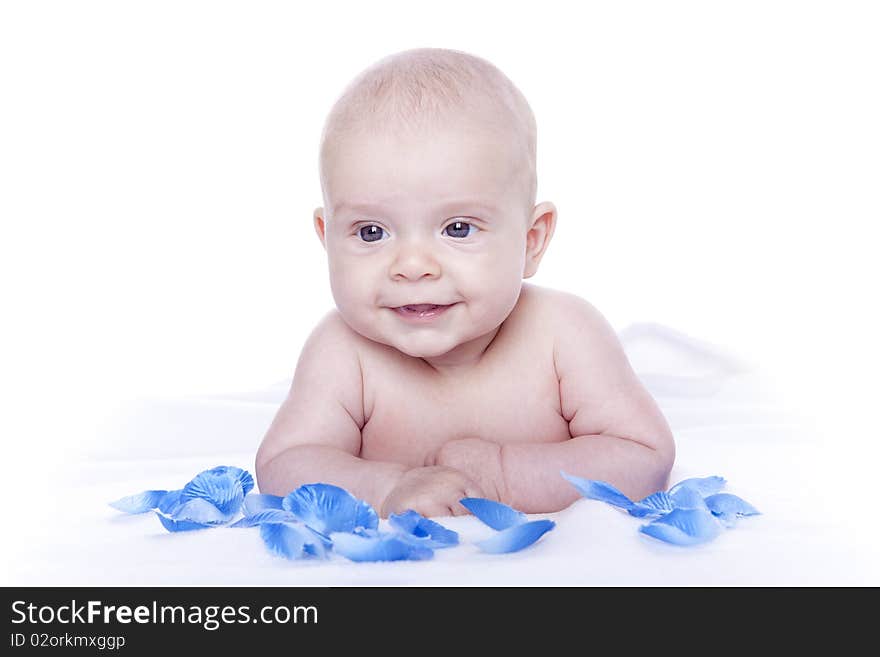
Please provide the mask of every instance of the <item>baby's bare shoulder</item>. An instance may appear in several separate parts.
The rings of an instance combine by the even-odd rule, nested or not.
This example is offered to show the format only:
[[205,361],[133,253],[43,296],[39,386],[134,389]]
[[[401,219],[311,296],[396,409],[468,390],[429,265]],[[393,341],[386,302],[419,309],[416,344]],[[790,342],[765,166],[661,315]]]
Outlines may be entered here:
[[607,330],[607,322],[598,309],[591,303],[578,295],[565,291],[529,284],[524,284],[517,310],[528,321],[533,323],[533,327],[547,334],[579,334],[601,332]]
[[347,345],[354,345],[356,338],[360,336],[345,322],[337,308],[332,308],[325,313],[315,326],[311,335],[317,337],[323,340],[338,340]]
[[362,368],[364,364],[375,359],[375,352],[382,352],[381,345],[365,337],[353,329],[343,318],[338,309],[332,308],[317,323],[303,346],[303,352],[310,352],[317,351],[321,353],[322,358],[329,359],[341,370],[349,370],[355,367]]
[[[362,374],[358,346],[359,335],[349,327],[336,309],[331,309],[319,320],[304,343],[295,370],[289,399],[304,407],[299,409],[300,414],[315,408],[322,408],[325,403],[340,405],[355,419],[363,416],[362,406]],[[321,398],[320,405],[315,398]]]
[[360,449],[360,429],[363,425],[363,401],[361,369],[351,330],[334,309],[320,319],[307,338],[300,352],[289,391],[264,438],[257,456],[258,463],[266,463],[276,455],[293,446],[307,444],[332,446],[356,455]]

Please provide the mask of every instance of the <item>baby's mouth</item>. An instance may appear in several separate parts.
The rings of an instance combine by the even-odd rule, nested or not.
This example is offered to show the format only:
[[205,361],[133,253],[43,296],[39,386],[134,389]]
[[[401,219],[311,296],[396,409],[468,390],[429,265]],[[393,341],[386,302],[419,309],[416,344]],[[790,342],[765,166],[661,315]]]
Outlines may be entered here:
[[402,306],[400,308],[409,312],[414,312],[421,313],[431,311],[443,307],[448,307],[443,305],[433,304],[418,304],[414,305],[410,305]]
[[411,304],[403,306],[395,307],[392,309],[401,316],[416,319],[429,319],[440,315],[455,304],[444,305],[438,304]]

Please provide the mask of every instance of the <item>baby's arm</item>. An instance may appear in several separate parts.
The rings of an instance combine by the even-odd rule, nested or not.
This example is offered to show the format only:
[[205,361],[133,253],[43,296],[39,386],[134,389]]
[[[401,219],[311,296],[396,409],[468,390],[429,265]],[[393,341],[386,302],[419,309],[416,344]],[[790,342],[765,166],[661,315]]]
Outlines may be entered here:
[[528,513],[552,512],[565,508],[581,496],[560,474],[561,470],[577,476],[610,482],[633,500],[666,488],[675,453],[673,436],[658,406],[635,375],[612,328],[592,305],[577,297],[566,295],[558,312],[547,316],[557,334],[554,353],[563,415],[568,421],[571,439],[562,442],[494,443],[477,439],[452,441],[439,450],[432,462],[461,469],[486,488],[495,488],[504,502]]
[[338,314],[331,312],[319,323],[305,343],[299,358],[289,394],[277,413],[256,455],[256,471],[260,492],[284,496],[302,484],[322,482],[340,486],[379,510],[386,497],[408,468],[396,463],[363,460],[359,456],[361,445],[361,429],[364,423],[362,378],[358,356],[347,326]]
[[361,430],[364,426],[363,391],[360,363],[349,328],[335,312],[330,312],[306,340],[298,362],[289,394],[276,415],[257,453],[256,472],[260,492],[284,496],[300,485],[319,482],[337,485],[369,503],[382,517],[411,508],[426,516],[463,514],[468,511],[457,502],[463,497],[483,497],[482,489],[461,472],[448,467],[420,467],[412,469],[397,463],[365,460],[359,457],[361,446]]

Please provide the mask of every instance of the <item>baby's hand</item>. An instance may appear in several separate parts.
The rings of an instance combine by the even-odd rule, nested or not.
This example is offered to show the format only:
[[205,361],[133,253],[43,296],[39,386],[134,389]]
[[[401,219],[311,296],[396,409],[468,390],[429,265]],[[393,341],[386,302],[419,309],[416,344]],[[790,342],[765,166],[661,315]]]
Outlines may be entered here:
[[501,502],[506,495],[506,488],[501,460],[501,445],[481,438],[462,438],[448,441],[426,459],[426,465],[446,466],[460,471],[479,485],[488,499]]
[[479,485],[474,482],[463,473],[450,467],[431,466],[412,469],[406,472],[387,496],[382,506],[380,515],[384,517],[411,509],[426,517],[435,516],[462,515],[469,513],[458,501],[465,497],[484,497],[483,492]]

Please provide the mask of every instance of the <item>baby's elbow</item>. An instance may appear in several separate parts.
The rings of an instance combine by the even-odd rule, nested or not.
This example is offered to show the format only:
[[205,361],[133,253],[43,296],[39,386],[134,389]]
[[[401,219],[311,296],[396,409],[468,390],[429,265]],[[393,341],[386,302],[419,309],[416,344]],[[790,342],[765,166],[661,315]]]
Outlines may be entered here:
[[271,486],[267,476],[267,468],[268,460],[265,456],[261,456],[260,452],[258,451],[255,461],[255,477],[258,489],[262,494],[269,490]]
[[281,452],[277,447],[269,441],[264,441],[260,446],[255,456],[255,476],[258,489],[261,493],[273,493],[277,487],[273,473],[276,468],[274,468],[272,462]]
[[274,455],[273,451],[267,448],[266,442],[264,441],[257,450],[255,457],[255,471],[258,477],[260,476],[261,472],[265,472],[266,466]]
[[640,451],[640,457],[637,463],[633,463],[628,475],[623,478],[620,483],[620,490],[632,500],[640,500],[654,493],[668,489],[670,476],[674,459],[674,450],[667,447],[651,447],[644,445]]
[[653,453],[651,457],[650,476],[653,486],[652,492],[664,490],[668,489],[670,475],[675,461],[676,451],[674,439],[671,432],[668,428],[661,434],[660,438],[653,447]]

